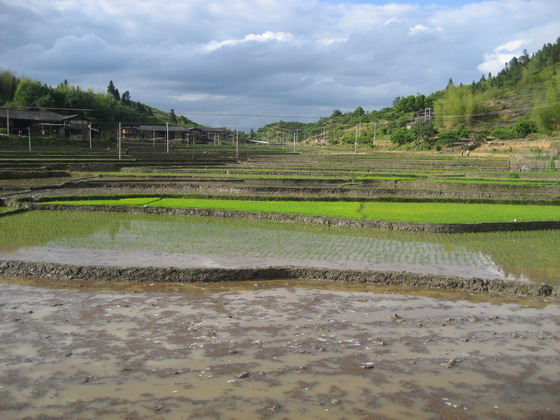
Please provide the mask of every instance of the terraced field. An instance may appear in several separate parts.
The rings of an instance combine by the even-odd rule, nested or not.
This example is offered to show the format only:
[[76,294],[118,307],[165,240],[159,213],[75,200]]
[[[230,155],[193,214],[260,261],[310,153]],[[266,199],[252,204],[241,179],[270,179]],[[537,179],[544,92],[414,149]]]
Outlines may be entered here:
[[[0,282],[1,341],[5,350],[0,358],[0,418],[159,418],[185,415],[206,418],[288,419],[439,418],[558,418],[558,366],[560,362],[560,228],[560,174],[556,172],[511,172],[507,155],[433,154],[369,150],[356,154],[344,149],[298,148],[297,155],[279,146],[242,146],[238,154],[232,146],[187,148],[177,143],[168,155],[161,144],[129,143],[129,153],[119,160],[114,148],[35,146],[31,153],[22,145],[5,150],[0,161]],[[423,228],[454,225],[453,234]]]

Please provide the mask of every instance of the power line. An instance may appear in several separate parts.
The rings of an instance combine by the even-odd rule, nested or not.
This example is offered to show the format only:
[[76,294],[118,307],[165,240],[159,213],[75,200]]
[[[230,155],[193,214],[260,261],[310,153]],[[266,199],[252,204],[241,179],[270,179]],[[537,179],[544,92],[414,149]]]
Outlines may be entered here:
[[[281,115],[267,114],[242,114],[220,113],[197,111],[179,111],[175,113],[185,116],[188,115],[214,116],[237,117],[277,118],[285,118],[308,119],[321,119],[325,117],[319,116]],[[431,118],[454,118],[475,117],[479,117],[502,114],[506,112],[514,113],[528,111],[535,108],[547,107],[557,105],[559,102],[552,103],[534,106],[515,109],[507,109],[498,111],[482,113],[457,115],[442,115],[440,116],[432,114]],[[383,120],[387,123],[413,121],[413,118],[403,118],[405,119]]]
[[323,117],[319,116],[305,116],[283,115],[274,115],[252,114],[237,114],[223,113],[201,112],[176,111],[176,113],[184,116],[187,115],[202,115],[215,116],[238,117],[250,117],[273,118],[289,118],[312,119],[319,119]]
[[7,109],[14,110],[33,109],[38,108],[44,110],[57,110],[76,111],[96,111],[92,109],[74,108],[70,108],[52,107],[30,106],[15,106],[13,107],[7,107],[3,109]]

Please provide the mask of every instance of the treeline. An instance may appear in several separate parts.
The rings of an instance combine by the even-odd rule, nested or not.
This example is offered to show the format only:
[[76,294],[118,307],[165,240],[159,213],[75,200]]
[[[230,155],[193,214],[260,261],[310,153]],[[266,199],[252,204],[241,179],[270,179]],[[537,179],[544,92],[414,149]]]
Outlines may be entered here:
[[133,101],[128,90],[121,95],[112,80],[109,82],[106,93],[97,93],[90,89],[84,90],[78,86],[71,85],[65,80],[56,87],[52,87],[40,82],[26,78],[19,78],[9,71],[1,71],[0,76],[0,106],[19,107],[26,109],[34,109],[57,108],[56,112],[63,114],[77,114],[90,121],[111,123],[120,122],[147,122],[158,123],[169,122],[181,125],[198,125],[183,116],[177,116],[172,109],[168,114],[137,101]]

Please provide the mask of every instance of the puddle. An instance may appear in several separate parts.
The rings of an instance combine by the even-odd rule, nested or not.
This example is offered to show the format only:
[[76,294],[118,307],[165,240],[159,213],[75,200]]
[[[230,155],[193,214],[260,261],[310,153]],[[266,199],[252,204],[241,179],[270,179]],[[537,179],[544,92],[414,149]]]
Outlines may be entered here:
[[55,282],[33,279],[4,278],[0,288],[0,418],[48,417],[75,418],[206,418],[286,419],[441,418],[499,418],[526,419],[559,416],[560,358],[560,307],[556,305],[523,306],[504,299],[495,303],[464,300],[460,294],[433,297],[397,295],[399,288],[324,283],[281,281],[207,285],[135,284],[104,284],[85,282]]

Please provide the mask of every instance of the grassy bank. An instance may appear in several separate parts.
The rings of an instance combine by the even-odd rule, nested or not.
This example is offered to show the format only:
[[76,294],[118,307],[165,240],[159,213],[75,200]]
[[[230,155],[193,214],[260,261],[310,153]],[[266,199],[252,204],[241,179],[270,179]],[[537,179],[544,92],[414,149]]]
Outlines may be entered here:
[[289,201],[228,200],[180,198],[142,197],[136,198],[81,200],[60,200],[47,202],[47,204],[78,205],[147,206],[250,211],[257,212],[286,213],[319,216],[426,223],[465,223],[560,220],[560,207],[556,206],[501,204],[428,203],[424,202],[405,203],[385,202],[367,202],[351,201],[345,202]]

